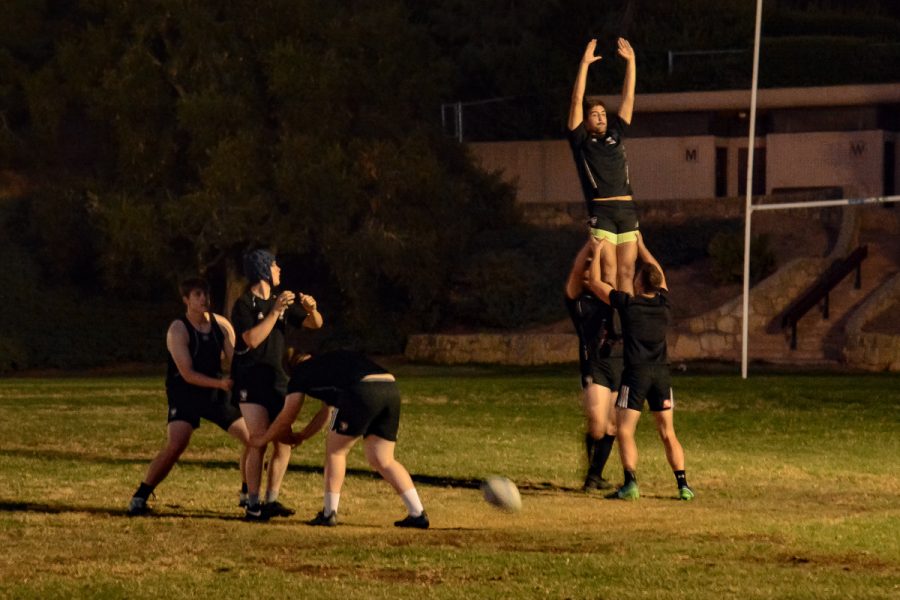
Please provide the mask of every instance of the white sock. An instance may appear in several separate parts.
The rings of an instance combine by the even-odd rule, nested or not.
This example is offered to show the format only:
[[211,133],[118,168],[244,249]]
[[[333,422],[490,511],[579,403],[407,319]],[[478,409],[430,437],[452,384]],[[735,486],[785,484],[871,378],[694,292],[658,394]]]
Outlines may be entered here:
[[415,487],[414,487],[404,492],[400,495],[407,509],[410,516],[417,517],[421,515],[424,511],[424,509]]
[[266,495],[266,499],[265,501],[267,504],[272,503],[277,501],[279,492],[275,491],[267,490]]
[[324,497],[324,505],[323,512],[326,517],[332,514],[337,512],[339,504],[340,498],[340,493],[325,492]]

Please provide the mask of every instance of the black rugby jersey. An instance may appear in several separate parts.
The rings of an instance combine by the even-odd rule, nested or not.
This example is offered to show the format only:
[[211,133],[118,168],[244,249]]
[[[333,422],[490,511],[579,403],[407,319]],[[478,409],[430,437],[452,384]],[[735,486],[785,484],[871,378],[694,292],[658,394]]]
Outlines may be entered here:
[[[210,331],[206,333],[197,330],[185,316],[178,318],[184,324],[189,336],[189,343],[188,347],[192,362],[192,369],[197,372],[210,377],[217,378],[222,375],[221,362],[221,356],[224,346],[224,334],[216,322],[215,317],[211,315]],[[171,353],[168,353],[168,358],[166,386],[170,388],[174,386],[189,385],[196,388],[185,381],[178,370]]]
[[339,406],[344,392],[369,375],[390,373],[361,353],[350,351],[340,350],[320,354],[298,364],[293,370],[288,387],[288,393],[301,392],[318,399],[332,406]]
[[243,338],[243,333],[253,328],[269,314],[276,302],[276,294],[274,290],[268,299],[262,299],[248,290],[235,302],[231,320],[236,336],[232,373],[237,385],[241,385],[248,374],[264,370],[266,378],[272,377],[275,385],[283,388],[288,378],[283,366],[283,358],[285,353],[286,325],[300,326],[303,320],[292,305],[276,322],[271,332],[257,347],[249,349]]
[[622,357],[621,335],[615,323],[614,312],[611,306],[600,300],[590,293],[584,292],[574,299],[565,296],[565,303],[579,339],[580,357],[581,362],[598,359]]
[[668,364],[666,335],[671,319],[671,311],[666,290],[661,291],[651,298],[640,296],[633,297],[623,292],[615,291],[610,292],[610,305],[619,311],[622,324],[624,344],[625,365]]
[[589,203],[596,198],[633,195],[624,145],[624,139],[628,126],[618,115],[611,112],[608,116],[607,131],[601,135],[590,133],[584,122],[568,132],[568,141],[573,154],[585,200]]

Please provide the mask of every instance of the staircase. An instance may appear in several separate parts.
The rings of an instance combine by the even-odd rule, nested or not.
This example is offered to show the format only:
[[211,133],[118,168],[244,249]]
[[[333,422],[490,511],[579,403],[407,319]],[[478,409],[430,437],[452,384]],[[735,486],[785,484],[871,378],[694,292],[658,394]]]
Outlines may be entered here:
[[829,319],[823,319],[821,307],[811,309],[797,324],[797,350],[790,350],[790,330],[773,334],[760,331],[751,331],[749,341],[749,359],[784,364],[811,365],[833,365],[839,362],[845,339],[844,329],[847,319],[871,292],[898,271],[897,259],[893,255],[894,249],[875,242],[869,242],[869,255],[862,264],[861,289],[854,289],[855,273],[848,274],[831,292],[829,298]]

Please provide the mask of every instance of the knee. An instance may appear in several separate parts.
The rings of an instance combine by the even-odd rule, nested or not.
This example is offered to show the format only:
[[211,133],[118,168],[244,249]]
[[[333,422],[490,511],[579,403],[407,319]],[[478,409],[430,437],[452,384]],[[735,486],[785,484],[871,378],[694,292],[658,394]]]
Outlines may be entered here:
[[371,467],[377,471],[382,472],[392,467],[395,462],[393,459],[383,457],[375,456],[368,456],[368,461]]

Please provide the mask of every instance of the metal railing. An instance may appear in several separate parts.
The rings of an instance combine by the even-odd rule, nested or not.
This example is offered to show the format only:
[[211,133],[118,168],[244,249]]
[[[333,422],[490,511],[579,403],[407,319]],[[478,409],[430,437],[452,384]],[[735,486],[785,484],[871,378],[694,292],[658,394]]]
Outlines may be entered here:
[[861,263],[867,257],[868,251],[867,244],[857,248],[845,258],[836,260],[817,280],[817,281],[788,307],[783,314],[781,322],[781,330],[791,327],[791,337],[790,346],[791,350],[796,350],[797,344],[797,323],[810,309],[821,302],[821,308],[823,319],[829,319],[829,293],[835,287],[850,273],[855,270],[856,274],[854,289],[861,289]]

